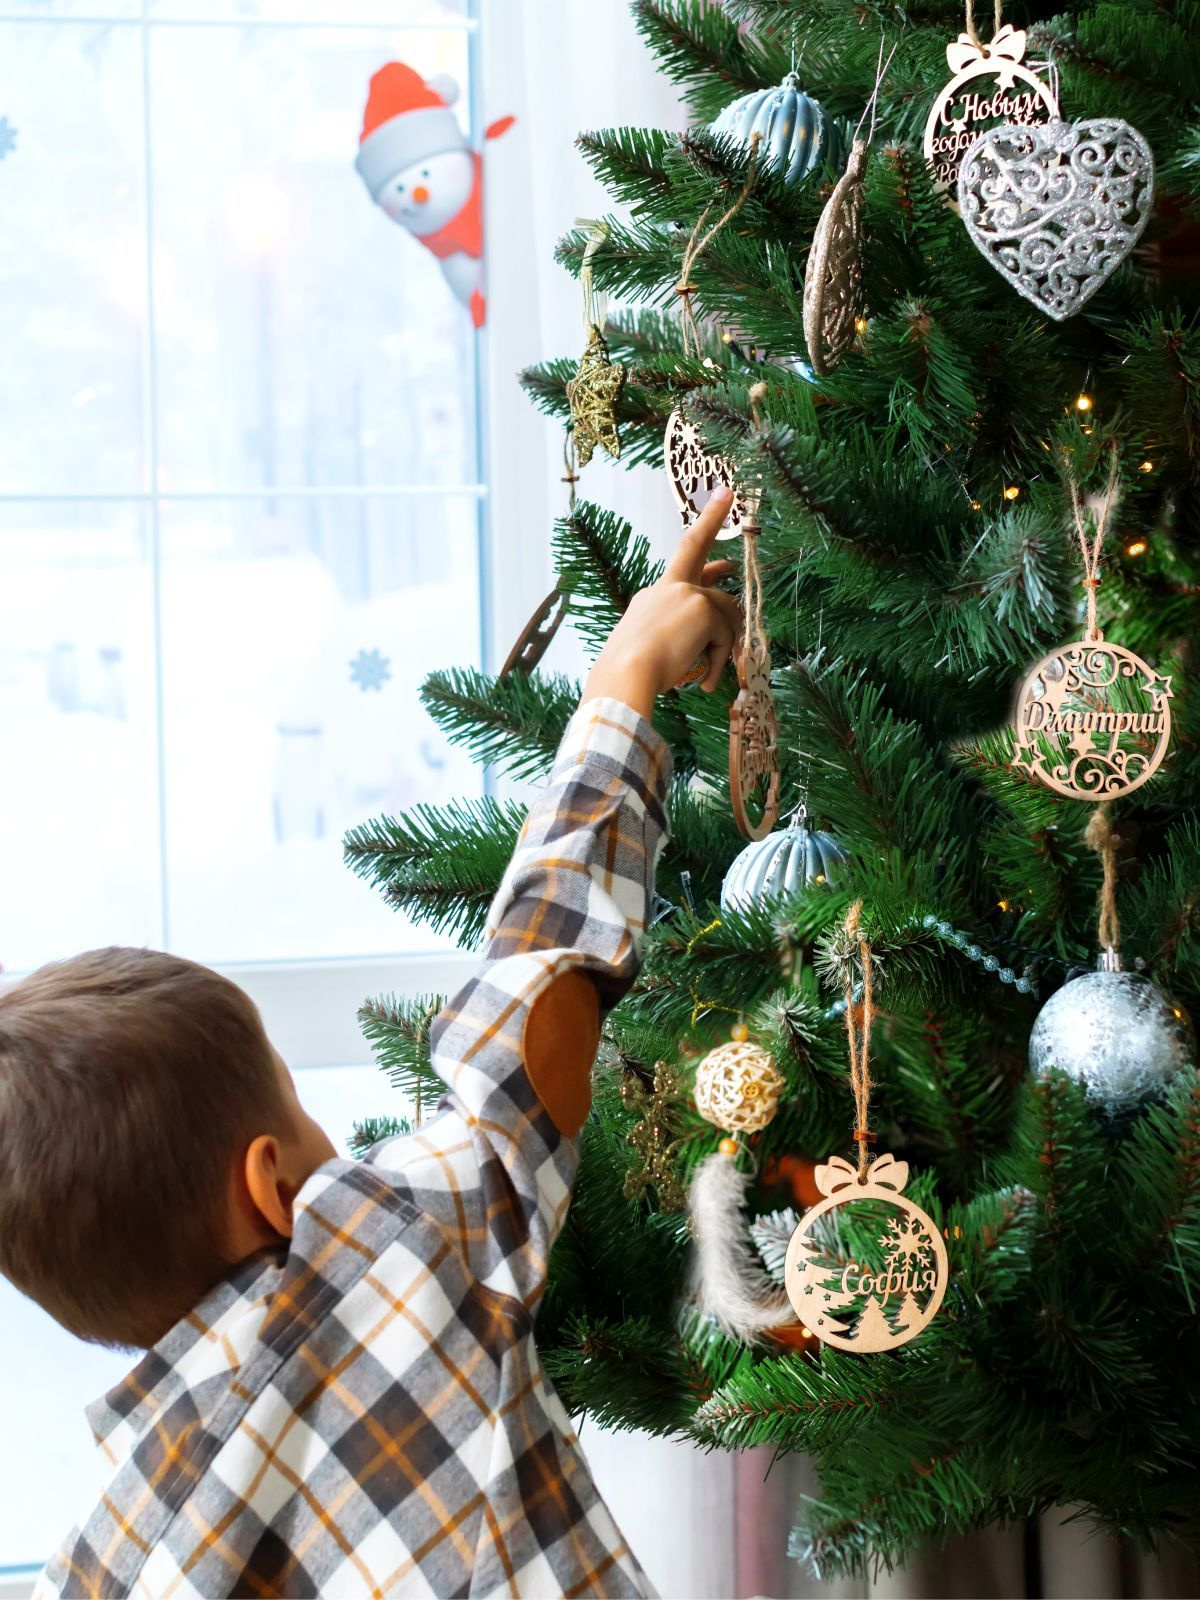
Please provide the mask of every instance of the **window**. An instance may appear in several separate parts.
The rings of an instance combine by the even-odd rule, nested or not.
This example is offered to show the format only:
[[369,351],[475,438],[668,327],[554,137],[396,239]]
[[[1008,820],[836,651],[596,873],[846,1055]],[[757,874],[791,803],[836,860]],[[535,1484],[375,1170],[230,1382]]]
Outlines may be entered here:
[[[227,970],[254,995],[308,1105],[340,1143],[356,1117],[399,1109],[356,1030],[357,1001],[379,989],[448,990],[465,964],[450,942],[404,920],[341,864],[341,832],[369,815],[480,792],[479,769],[444,741],[418,703],[417,686],[432,667],[482,661],[486,488],[479,399],[483,346],[433,258],[371,203],[352,165],[370,76],[391,59],[455,79],[476,146],[479,31],[475,0],[0,0],[0,349],[0,714],[7,768],[0,808],[0,965],[9,976],[101,942],[160,945]],[[0,1453],[0,1589],[37,1569],[96,1488],[82,1405],[127,1370],[128,1358],[79,1346],[0,1280],[0,1357],[7,1373],[5,1447]],[[530,607],[522,592],[499,628],[510,636]]]
[[345,827],[374,813],[478,791],[478,771],[443,740],[417,703],[417,686],[431,666],[479,660],[481,507],[475,337],[432,256],[372,205],[352,166],[369,77],[391,58],[456,79],[469,108],[473,21],[465,0],[420,0],[421,25],[395,26],[419,7],[396,0],[27,0],[0,11],[3,58],[14,65],[0,109],[18,140],[0,167],[5,226],[0,241],[0,333],[8,378],[0,394],[0,692],[9,773],[0,826],[0,878],[6,889],[0,960],[9,973],[99,942],[158,944],[212,964],[323,960],[448,947],[389,909],[342,866],[337,843]]

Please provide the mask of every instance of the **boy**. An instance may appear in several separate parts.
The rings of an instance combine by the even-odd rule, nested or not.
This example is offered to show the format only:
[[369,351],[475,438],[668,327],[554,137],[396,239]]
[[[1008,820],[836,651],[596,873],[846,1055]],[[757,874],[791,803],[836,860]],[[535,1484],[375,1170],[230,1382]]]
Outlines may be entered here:
[[344,1161],[299,1106],[291,1080],[242,991],[204,968],[151,951],[99,951],[41,970],[0,999],[0,1269],[76,1335],[106,1343],[148,1346],[144,1359],[89,1414],[109,1475],[103,1498],[42,1574],[39,1596],[643,1595],[647,1582],[597,1493],[564,1411],[540,1366],[531,1331],[550,1249],[567,1209],[601,1019],[634,981],[665,816],[671,753],[649,722],[655,699],[707,653],[703,687],[715,688],[738,631],[737,602],[711,585],[733,565],[705,560],[730,502],[722,495],[686,534],[659,583],[637,595],[596,661],[543,793],[533,805],[492,906],[481,965],[432,1025],[433,1061],[450,1088],[438,1116],[422,1130],[378,1145],[362,1163]]

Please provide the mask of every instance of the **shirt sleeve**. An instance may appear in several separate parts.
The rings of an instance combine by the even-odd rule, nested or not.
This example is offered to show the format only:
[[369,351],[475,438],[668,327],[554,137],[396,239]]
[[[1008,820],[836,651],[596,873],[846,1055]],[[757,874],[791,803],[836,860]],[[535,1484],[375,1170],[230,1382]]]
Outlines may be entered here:
[[595,984],[602,1016],[629,990],[639,969],[657,858],[669,829],[664,805],[672,764],[670,748],[647,720],[617,699],[597,698],[579,707],[565,731],[546,787],[530,808],[488,915],[483,962],[431,1024],[432,1064],[449,1087],[449,1103],[470,1126],[479,1159],[489,1235],[522,1299],[531,1304],[540,1295],[549,1250],[564,1218],[578,1159],[578,1141],[561,1132],[537,1096],[527,1069],[524,1046],[526,1024],[539,999],[562,974],[585,972]]

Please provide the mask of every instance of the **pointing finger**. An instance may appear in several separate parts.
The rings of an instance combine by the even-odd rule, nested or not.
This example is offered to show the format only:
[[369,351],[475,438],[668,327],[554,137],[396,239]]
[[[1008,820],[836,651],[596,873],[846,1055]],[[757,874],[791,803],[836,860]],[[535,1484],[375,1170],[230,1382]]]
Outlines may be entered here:
[[720,485],[714,492],[695,522],[685,531],[675,552],[666,565],[665,576],[679,581],[699,583],[708,553],[728,515],[733,501],[733,490]]

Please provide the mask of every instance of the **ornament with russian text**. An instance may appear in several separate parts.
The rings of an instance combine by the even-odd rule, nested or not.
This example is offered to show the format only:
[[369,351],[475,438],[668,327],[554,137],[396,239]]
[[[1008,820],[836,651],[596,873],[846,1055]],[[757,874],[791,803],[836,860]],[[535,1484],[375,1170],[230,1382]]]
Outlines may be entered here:
[[1160,674],[1133,651],[1105,640],[1096,622],[1096,599],[1104,534],[1118,495],[1117,451],[1114,445],[1109,483],[1094,512],[1094,533],[1089,535],[1077,482],[1068,472],[1067,479],[1085,574],[1083,581],[1087,594],[1087,624],[1084,639],[1057,647],[1033,666],[1018,692],[1015,719],[1015,748],[1011,764],[1066,798],[1100,801],[1123,797],[1147,782],[1159,768],[1167,752],[1171,729],[1171,674]]
[[[701,438],[697,424],[677,408],[669,418],[664,439],[664,462],[674,498],[685,528],[694,522],[717,487],[734,488],[733,466],[722,456],[708,449]],[[731,539],[740,534],[746,513],[744,499],[735,489],[733,502],[725,524],[717,539]]]
[[[842,969],[851,1070],[857,1117],[854,1138],[859,1148],[857,1166],[837,1155],[816,1168],[814,1177],[823,1199],[804,1214],[790,1240],[785,1258],[784,1281],[791,1304],[808,1330],[823,1343],[854,1353],[890,1350],[915,1337],[929,1324],[942,1303],[948,1278],[948,1256],[935,1222],[903,1192],[908,1182],[909,1165],[887,1153],[869,1157],[870,1037],[874,1012],[871,946],[859,928],[860,902],[847,915],[840,946],[832,952]],[[855,1001],[856,977],[861,973],[861,1004]]]
[[[1056,85],[1047,83],[1024,63],[1026,32],[1000,23],[1000,4],[996,8],[993,39],[986,45],[975,34],[971,4],[968,0],[967,29],[946,47],[947,62],[954,75],[935,102],[926,121],[923,148],[937,188],[947,191],[950,204],[956,205],[958,171],[967,150],[980,134],[995,124],[1042,124],[1060,116]],[[993,88],[985,80],[995,79]]]

